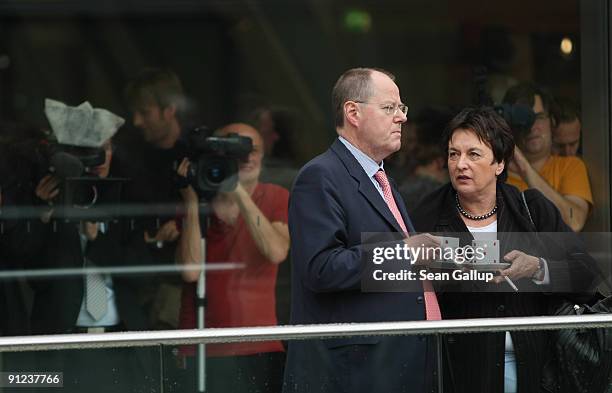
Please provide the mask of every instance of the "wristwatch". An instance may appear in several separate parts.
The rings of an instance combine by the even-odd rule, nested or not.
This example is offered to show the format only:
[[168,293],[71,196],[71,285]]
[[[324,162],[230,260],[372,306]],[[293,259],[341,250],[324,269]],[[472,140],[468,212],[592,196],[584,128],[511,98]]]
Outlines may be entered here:
[[539,262],[539,266],[537,271],[532,275],[532,279],[536,280],[537,281],[541,281],[544,279],[545,271],[545,267],[546,263],[545,259],[540,257],[539,259],[538,257]]

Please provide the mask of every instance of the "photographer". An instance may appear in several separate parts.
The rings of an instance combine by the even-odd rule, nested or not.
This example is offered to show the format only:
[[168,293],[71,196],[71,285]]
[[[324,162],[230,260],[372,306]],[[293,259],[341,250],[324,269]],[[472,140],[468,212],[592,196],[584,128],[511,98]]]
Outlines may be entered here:
[[[217,136],[224,136],[233,133],[252,139],[253,149],[246,161],[240,163],[236,188],[229,192],[220,192],[211,202],[212,212],[211,223],[206,233],[207,241],[207,263],[210,267],[218,263],[242,263],[244,267],[232,270],[214,270],[206,273],[207,303],[205,319],[205,327],[236,327],[276,325],[275,302],[275,287],[278,265],[288,256],[289,236],[287,224],[288,191],[280,186],[259,182],[263,152],[263,141],[257,130],[245,124],[231,124],[218,131]],[[282,344],[278,341],[207,345],[207,374],[212,375],[207,380],[207,392],[243,391],[275,392],[280,390],[284,357]],[[185,220],[176,254],[178,263],[199,265],[201,256],[197,196],[190,185],[181,191],[185,205]],[[180,327],[185,329],[196,328],[195,283],[200,275],[198,270],[184,272],[185,283],[182,297]],[[186,175],[189,164],[185,159],[179,167],[179,175]],[[187,348],[188,364],[194,364],[193,352]]]
[[535,113],[535,122],[527,134],[517,139],[517,148],[515,149],[513,162],[509,165],[510,173],[508,179],[508,183],[517,187],[522,191],[528,188],[535,188],[544,194],[560,210],[563,220],[575,231],[582,230],[593,204],[593,200],[586,167],[583,161],[577,157],[562,157],[553,154],[552,145],[552,130],[557,123],[556,114],[552,112],[553,104],[552,97],[542,89],[530,83],[523,83],[509,89],[504,98],[504,103],[529,105]]

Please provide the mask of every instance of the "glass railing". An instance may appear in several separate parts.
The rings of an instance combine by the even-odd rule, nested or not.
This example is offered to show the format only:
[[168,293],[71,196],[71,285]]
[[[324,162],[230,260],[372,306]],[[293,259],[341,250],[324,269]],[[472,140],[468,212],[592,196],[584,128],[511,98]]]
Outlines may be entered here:
[[[503,332],[510,332],[517,352],[524,351],[524,334],[540,338],[534,346],[545,345],[544,338],[559,337],[576,331],[584,341],[590,332],[601,332],[608,347],[600,354],[611,357],[609,332],[612,328],[612,314],[594,315],[506,318],[290,326],[125,332],[89,333],[61,335],[6,337],[0,338],[3,392],[18,387],[49,387],[62,385],[66,391],[112,391],[127,392],[246,392],[259,391],[280,392],[283,388],[283,373],[288,391],[332,391],[350,379],[353,372],[371,372],[372,392],[375,387],[393,386],[403,379],[402,369],[406,374],[406,384],[411,381],[409,369],[429,363],[426,378],[418,380],[429,384],[437,391],[446,391],[453,385],[465,384],[465,375],[454,375],[450,370],[461,370],[466,360],[478,363],[478,345],[472,347],[473,353],[464,353],[465,359],[457,358],[457,350],[473,343],[495,341],[503,344]],[[515,361],[515,372],[530,360],[514,356],[506,345],[505,356],[495,364],[489,364],[492,370],[505,366],[505,375],[509,375],[508,362]],[[292,358],[288,363],[285,349],[294,344],[301,354],[307,354],[309,361],[296,368]],[[337,367],[349,357],[355,359],[355,370],[339,368],[331,380],[317,373]],[[532,365],[550,373],[554,365],[543,367],[546,360],[563,365],[563,359],[555,359],[539,352],[542,363]],[[424,362],[413,353],[402,351],[416,346],[433,355]],[[554,375],[549,383],[572,386],[572,379],[567,376]],[[612,387],[612,381],[609,377],[604,387],[592,386],[590,392],[608,392]],[[360,357],[370,358],[366,368],[359,371]],[[584,362],[572,366],[584,374]],[[594,360],[605,368],[610,359]],[[481,383],[497,383],[485,379]],[[592,377],[592,383],[602,381]]]

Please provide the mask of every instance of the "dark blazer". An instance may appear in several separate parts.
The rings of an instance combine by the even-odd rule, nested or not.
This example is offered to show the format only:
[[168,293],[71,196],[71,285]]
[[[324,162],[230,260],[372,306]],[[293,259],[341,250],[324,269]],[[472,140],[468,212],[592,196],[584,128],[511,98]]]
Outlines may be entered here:
[[[484,284],[479,288],[454,287],[439,288],[438,296],[443,319],[548,315],[551,305],[559,297],[544,293],[550,291],[585,289],[592,283],[592,274],[586,264],[569,262],[568,255],[579,254],[584,248],[578,238],[563,221],[557,208],[537,190],[525,191],[528,206],[535,225],[531,221],[517,188],[504,184],[497,184],[497,205],[498,237],[501,246],[500,257],[513,249],[525,250],[530,249],[547,259],[552,285],[542,288],[538,294],[531,280],[523,279],[516,282],[521,292],[517,293],[507,290],[505,282],[497,286]],[[502,393],[504,389],[504,368],[505,332],[480,334],[454,334],[445,336],[444,392]],[[473,239],[455,207],[455,192],[450,183],[428,195],[412,214],[416,230],[424,232],[464,233],[462,244]],[[511,332],[517,364],[518,392],[539,392],[543,366],[547,356],[548,332]],[[545,232],[562,232],[545,240],[537,236],[546,236]]]
[[[362,235],[369,232],[402,232],[383,199],[356,159],[340,141],[336,140],[328,151],[312,160],[302,168],[296,179],[290,198],[289,215],[289,226],[292,242],[291,248],[292,272],[292,301],[291,324],[341,323],[419,320],[425,319],[421,284],[409,293],[363,293],[360,287],[363,268],[362,255]],[[379,336],[324,340],[292,341],[289,345],[284,388],[284,392],[404,392],[424,392],[432,375],[427,356],[427,341],[422,337],[383,338]],[[400,195],[392,182],[393,194],[407,227],[413,229]]]
[[[110,224],[107,233],[99,232],[96,240],[88,242],[85,253],[82,252],[79,234],[76,223],[43,224],[39,221],[32,222],[31,247],[37,251],[29,264],[31,268],[42,269],[82,268],[84,264],[84,255],[98,267],[129,266],[149,260],[143,253],[147,251],[143,240],[141,244],[135,239],[142,239],[142,231],[131,232],[121,223]],[[62,334],[74,332],[85,290],[84,275],[34,278],[29,281],[34,293],[31,315],[31,329],[34,334]],[[127,331],[139,331],[150,330],[146,310],[139,302],[138,291],[150,275],[122,275],[112,275],[113,287],[118,314],[123,329]],[[117,352],[116,357],[130,365],[128,370],[118,371],[125,377],[131,373],[135,384],[155,385],[155,372],[156,368],[153,353],[149,348],[135,348]],[[39,367],[50,367],[62,365],[64,361],[86,361],[78,357],[70,358],[71,351],[65,352],[59,351],[57,355],[52,353],[47,357],[41,357]],[[95,356],[96,351],[83,351],[84,356]],[[80,375],[86,382],[89,376]]]
[[[22,280],[14,279],[0,279],[0,315],[11,316],[0,320],[0,336],[12,336],[25,335],[29,334],[29,316],[27,312],[27,305],[24,288],[22,284]],[[16,233],[14,224],[4,221],[0,221],[0,225],[3,225],[3,230],[0,234],[0,271],[5,271],[23,269],[22,259],[19,253],[14,252],[15,248],[19,248],[19,238],[22,233]]]
[[[84,257],[88,257],[97,267],[129,266],[138,261],[146,260],[143,256],[144,251],[136,253],[137,249],[145,250],[144,241],[140,247],[127,243],[123,224],[111,224],[107,233],[99,232],[96,240],[88,242],[85,253],[81,249],[80,239],[76,223],[63,223],[59,221],[54,225],[36,223],[37,228],[32,237],[39,237],[38,252],[32,260],[31,267],[42,269],[80,268],[84,266]],[[31,320],[34,334],[68,333],[74,329],[84,295],[84,277],[80,275],[29,280],[34,292]],[[113,275],[112,279],[119,316],[126,330],[148,330],[145,309],[137,302],[137,289],[148,276],[140,275]]]

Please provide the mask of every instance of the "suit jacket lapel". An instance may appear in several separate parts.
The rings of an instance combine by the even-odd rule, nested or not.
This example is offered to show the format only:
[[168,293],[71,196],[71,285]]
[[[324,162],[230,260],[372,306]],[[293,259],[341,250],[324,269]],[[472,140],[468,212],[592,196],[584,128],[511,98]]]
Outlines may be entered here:
[[[359,183],[358,190],[390,225],[398,232],[403,232],[403,231],[392,214],[389,208],[384,200],[378,192],[359,163],[338,138],[332,145],[331,150],[335,152],[342,162],[351,176]],[[401,214],[405,217],[408,215]],[[394,194],[395,197],[395,189]]]

